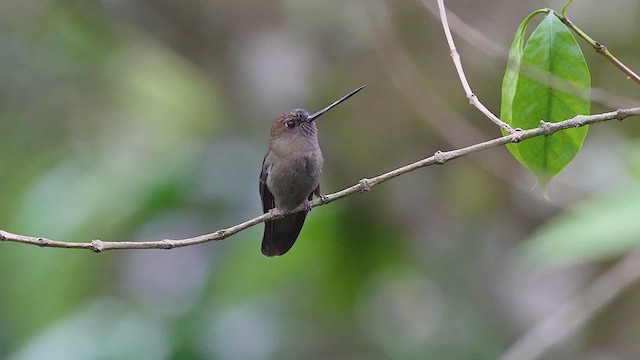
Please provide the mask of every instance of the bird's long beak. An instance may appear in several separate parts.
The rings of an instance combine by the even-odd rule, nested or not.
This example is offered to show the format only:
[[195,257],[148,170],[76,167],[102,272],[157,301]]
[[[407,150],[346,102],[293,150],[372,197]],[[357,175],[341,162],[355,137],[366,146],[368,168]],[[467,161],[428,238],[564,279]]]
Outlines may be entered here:
[[315,113],[310,115],[307,119],[308,123],[309,122],[313,121],[318,118],[325,113],[342,102],[354,95],[365,87],[367,85],[363,85],[337,100],[328,106],[319,111]]

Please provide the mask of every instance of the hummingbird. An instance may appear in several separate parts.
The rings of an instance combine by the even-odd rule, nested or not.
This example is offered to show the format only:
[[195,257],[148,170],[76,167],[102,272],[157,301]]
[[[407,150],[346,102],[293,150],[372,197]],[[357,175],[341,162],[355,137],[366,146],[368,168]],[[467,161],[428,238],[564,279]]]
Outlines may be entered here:
[[[263,160],[259,181],[259,188],[264,214],[276,207],[286,216],[280,219],[266,221],[264,231],[261,249],[262,253],[268,257],[283,255],[293,246],[301,230],[307,214],[311,210],[310,201],[314,195],[321,197],[319,181],[323,164],[323,156],[318,142],[317,131],[315,120],[337,105],[354,95],[367,85],[363,85],[340,98],[328,106],[310,115],[305,109],[297,109],[281,114],[272,125],[269,143],[269,148]],[[296,213],[290,211],[304,205],[304,210]]]

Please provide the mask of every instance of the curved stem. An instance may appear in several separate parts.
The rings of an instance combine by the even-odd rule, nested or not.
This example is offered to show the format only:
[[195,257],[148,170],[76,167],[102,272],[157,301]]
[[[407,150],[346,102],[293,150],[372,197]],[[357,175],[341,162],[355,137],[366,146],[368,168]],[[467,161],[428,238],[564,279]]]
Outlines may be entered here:
[[486,116],[497,125],[506,132],[510,134],[515,131],[510,125],[500,119],[481,103],[477,96],[473,92],[470,86],[463,69],[460,57],[457,51],[448,22],[444,0],[437,0],[441,21],[450,50],[450,55],[453,61],[460,80],[466,95],[470,103],[477,108]]
[[565,13],[568,7],[572,2],[574,0],[571,0],[567,1],[567,3],[562,7],[561,12],[562,16],[565,16]]

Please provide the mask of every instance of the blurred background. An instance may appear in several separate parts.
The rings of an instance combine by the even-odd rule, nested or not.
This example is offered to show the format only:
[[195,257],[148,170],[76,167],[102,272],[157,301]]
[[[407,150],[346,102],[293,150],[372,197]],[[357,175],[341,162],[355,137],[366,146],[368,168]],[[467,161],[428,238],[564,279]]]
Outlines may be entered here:
[[[280,113],[301,107],[314,112],[363,83],[367,88],[318,122],[325,163],[321,187],[326,194],[441,151],[464,146],[500,135],[495,126],[468,104],[454,70],[439,21],[419,1],[128,1],[124,0],[50,1],[0,1],[0,228],[11,232],[68,241],[113,240],[148,240],[191,237],[235,224],[261,214],[257,183],[271,125]],[[261,224],[220,242],[173,250],[115,251],[97,254],[87,251],[40,248],[14,243],[0,243],[0,359],[492,359],[640,242],[640,163],[637,119],[592,126],[582,152],[549,186],[547,201],[531,176],[502,147],[417,171],[312,211],[294,248],[283,257],[268,259],[260,254]],[[532,11],[546,6],[560,11],[563,1],[448,1],[447,5],[470,29],[455,25],[454,36],[472,88],[488,108],[499,114],[500,88],[508,49],[517,26]],[[632,334],[640,333],[640,287],[625,292],[554,352],[544,355],[549,359],[640,359],[640,344]],[[631,0],[575,1],[566,15],[634,70],[640,70],[640,3]],[[593,113],[639,103],[640,89],[581,40],[595,86]]]

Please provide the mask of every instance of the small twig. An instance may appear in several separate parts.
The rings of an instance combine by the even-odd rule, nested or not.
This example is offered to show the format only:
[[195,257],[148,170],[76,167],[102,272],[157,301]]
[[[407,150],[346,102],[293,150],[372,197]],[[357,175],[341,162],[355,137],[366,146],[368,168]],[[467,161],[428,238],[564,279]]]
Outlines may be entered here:
[[565,13],[567,9],[571,4],[573,0],[568,0],[562,8],[561,11],[562,16],[565,16]]
[[[438,92],[438,86],[433,84],[420,68],[400,38],[395,27],[391,22],[388,13],[376,6],[368,6],[368,10],[381,61],[388,74],[392,84],[403,94],[409,104],[425,123],[448,144],[448,148],[458,148],[468,144],[480,142],[488,137],[478,127],[478,122],[469,121],[442,98],[442,94]],[[525,196],[537,196],[529,191],[530,187],[516,180],[509,166],[503,166],[512,158],[508,152],[496,152],[493,156],[495,161],[484,161],[480,159],[474,162],[475,165],[511,186],[522,191]],[[616,106],[612,108],[620,108],[633,107],[637,101],[628,106]],[[454,26],[454,20],[449,12],[450,25]],[[436,18],[437,16],[437,5],[433,3]],[[559,203],[552,203],[552,206],[559,206]]]
[[[631,116],[640,115],[640,107],[636,107],[588,116],[580,115],[564,121],[553,123],[545,123],[543,127],[526,130],[515,131],[508,135],[455,150],[438,152],[434,155],[369,179],[364,179],[352,186],[332,194],[327,195],[322,198],[311,201],[311,207],[321,206],[355,193],[367,191],[381,183],[420,168],[437,164],[442,164],[453,159],[510,143],[514,143],[538,136],[546,136],[565,129],[578,127],[614,119],[621,120]],[[87,249],[97,252],[118,249],[170,249],[194,245],[224,239],[232,235],[262,222],[282,217],[281,213],[275,209],[267,213],[228,228],[200,236],[178,240],[166,239],[158,241],[129,242],[115,242],[96,240],[86,243],[81,243],[58,241],[40,237],[33,237],[14,234],[0,230],[0,241],[7,241],[46,247]],[[300,207],[292,212],[302,211],[304,207]]]
[[[497,59],[508,60],[508,53],[507,49],[460,19],[460,18],[448,8],[447,15],[451,30],[459,37],[482,52]],[[567,92],[580,97],[580,93],[575,85],[557,76],[550,76],[549,72],[544,72],[527,64],[521,64],[520,71],[530,77],[541,83],[556,89]],[[634,106],[638,100],[624,97],[618,94],[613,94],[603,89],[592,86],[589,100],[593,103],[598,103],[603,105],[610,109],[630,107]],[[434,3],[422,1],[424,6],[433,16],[438,17],[439,13],[437,6]]]
[[450,50],[450,55],[453,61],[459,77],[466,95],[470,103],[477,108],[492,121],[505,131],[510,134],[515,131],[511,126],[501,120],[482,104],[478,98],[473,92],[470,86],[463,69],[460,58],[455,45],[448,22],[444,0],[438,0],[439,13],[441,21]]
[[[389,75],[392,83],[400,90],[414,109],[429,126],[452,147],[460,147],[466,144],[477,142],[487,137],[470,122],[465,120],[463,116],[448,107],[448,103],[441,101],[438,93],[433,89],[438,87],[433,86],[418,65],[411,57],[407,49],[401,46],[402,42],[389,18],[387,13],[371,5],[369,9],[374,33],[379,50],[381,60]],[[440,119],[447,118],[446,122]]]
[[[459,17],[451,9],[447,9],[447,19],[449,27],[453,33],[457,34],[457,37],[463,40],[477,49],[487,54],[495,56],[499,54],[501,58],[509,58],[504,54],[508,54],[508,49],[480,31],[468,24]],[[439,12],[438,5],[430,1],[421,1],[421,3],[428,12],[437,18],[439,18]]]
[[640,85],[640,76],[628,67],[618,59],[609,51],[605,45],[596,41],[571,22],[564,14],[565,9],[563,7],[563,14],[554,13],[565,25],[573,31],[579,36],[590,44],[596,51],[604,56],[631,79]]
[[636,251],[628,255],[607,271],[594,280],[591,284],[576,294],[567,302],[537,324],[520,338],[501,356],[498,360],[533,360],[538,358],[554,346],[570,337],[601,310],[615,299],[621,293],[640,280],[640,252]]

